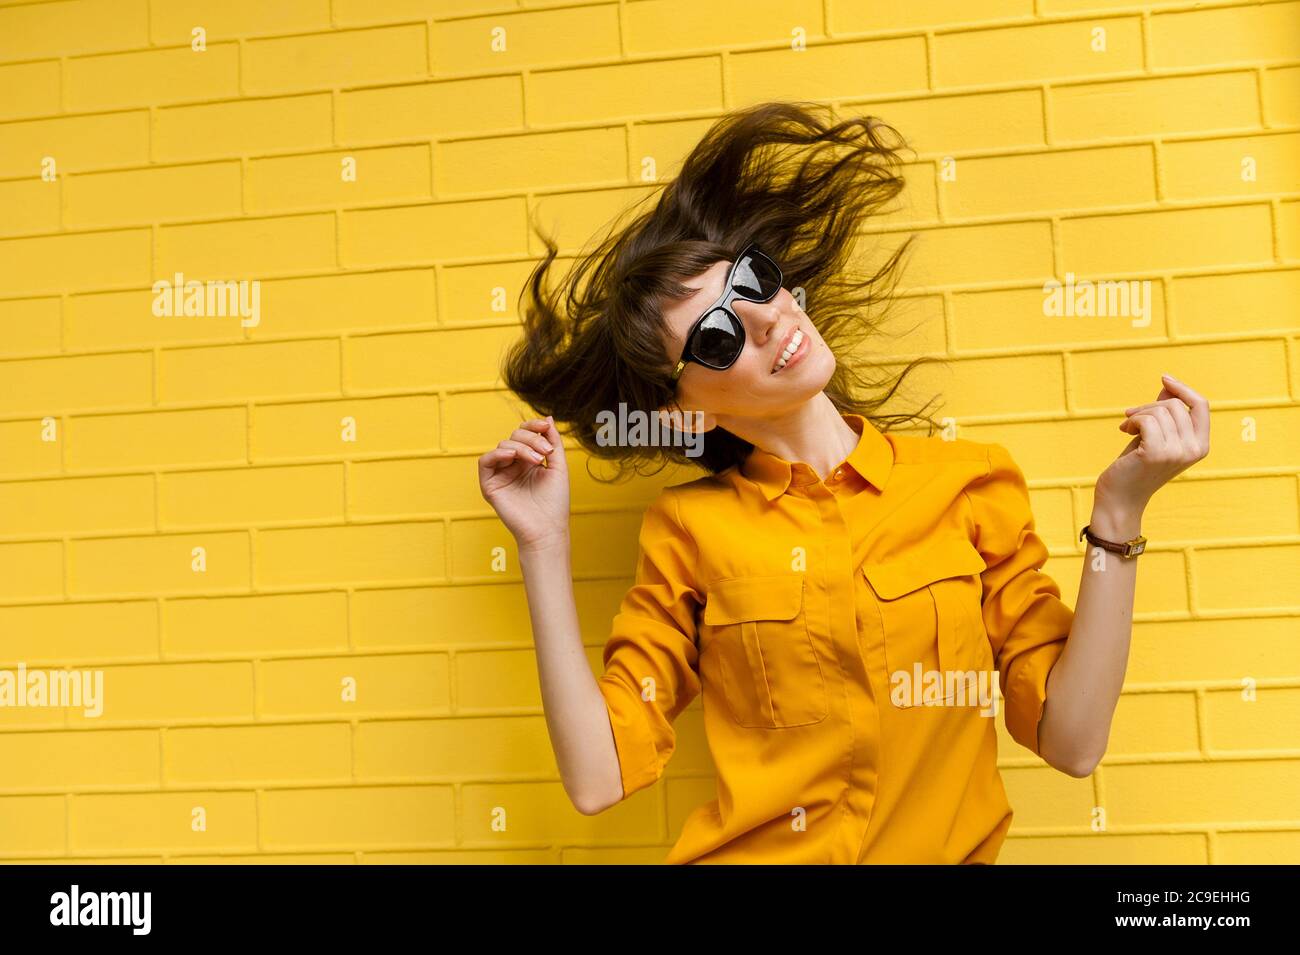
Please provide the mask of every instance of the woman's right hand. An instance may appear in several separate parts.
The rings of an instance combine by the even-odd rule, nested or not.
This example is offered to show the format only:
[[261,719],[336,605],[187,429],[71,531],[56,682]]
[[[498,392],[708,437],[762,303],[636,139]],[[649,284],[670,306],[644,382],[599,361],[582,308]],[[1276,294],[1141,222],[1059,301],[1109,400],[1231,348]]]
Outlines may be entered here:
[[[524,422],[506,439],[478,459],[478,470],[481,493],[510,531],[520,548],[539,548],[549,544],[567,541],[569,530],[570,493],[566,458],[561,437],[551,417]],[[544,457],[548,464],[544,467],[541,462]]]

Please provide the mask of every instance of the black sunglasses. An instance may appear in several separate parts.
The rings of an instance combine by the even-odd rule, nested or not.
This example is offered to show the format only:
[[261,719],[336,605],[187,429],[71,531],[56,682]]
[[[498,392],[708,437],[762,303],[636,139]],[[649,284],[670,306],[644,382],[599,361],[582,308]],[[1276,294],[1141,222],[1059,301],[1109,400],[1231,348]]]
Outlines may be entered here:
[[722,296],[697,319],[687,334],[685,347],[672,375],[672,381],[677,381],[688,362],[692,361],[715,370],[725,370],[735,363],[743,350],[745,339],[744,323],[729,305],[737,299],[758,303],[770,301],[780,290],[783,283],[783,273],[776,263],[754,244],[749,244],[736,258],[729,272]]

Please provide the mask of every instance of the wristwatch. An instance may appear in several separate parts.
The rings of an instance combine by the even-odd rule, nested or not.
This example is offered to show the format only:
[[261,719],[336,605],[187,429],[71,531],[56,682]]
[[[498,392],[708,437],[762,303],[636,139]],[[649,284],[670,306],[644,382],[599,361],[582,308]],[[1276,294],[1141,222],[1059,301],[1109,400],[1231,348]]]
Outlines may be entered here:
[[1094,535],[1090,530],[1090,525],[1085,525],[1080,534],[1080,541],[1086,536],[1089,542],[1106,550],[1120,555],[1125,558],[1138,556],[1144,552],[1147,539],[1140,534],[1127,542],[1117,543],[1102,539]]

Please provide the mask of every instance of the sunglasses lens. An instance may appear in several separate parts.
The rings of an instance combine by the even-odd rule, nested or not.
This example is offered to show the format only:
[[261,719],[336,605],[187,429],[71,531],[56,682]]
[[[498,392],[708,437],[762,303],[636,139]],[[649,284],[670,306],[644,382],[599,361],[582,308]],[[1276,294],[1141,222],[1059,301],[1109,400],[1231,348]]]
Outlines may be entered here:
[[736,265],[734,274],[733,285],[738,293],[749,300],[758,301],[767,301],[777,294],[781,286],[782,276],[776,264],[762,252],[750,251],[743,256]]
[[731,364],[739,354],[743,346],[743,340],[735,319],[723,309],[715,309],[701,322],[696,331],[692,348],[695,355],[701,362],[713,367],[722,368]]

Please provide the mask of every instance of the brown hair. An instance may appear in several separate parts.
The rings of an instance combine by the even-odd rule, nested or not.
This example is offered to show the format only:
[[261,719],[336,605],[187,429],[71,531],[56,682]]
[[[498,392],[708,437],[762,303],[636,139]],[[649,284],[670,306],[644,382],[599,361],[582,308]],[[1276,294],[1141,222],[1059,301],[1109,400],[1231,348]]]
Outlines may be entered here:
[[578,258],[557,291],[546,288],[546,274],[556,256],[557,244],[533,226],[548,249],[521,294],[524,333],[503,358],[502,377],[507,386],[542,415],[550,414],[593,457],[617,462],[620,478],[643,462],[694,461],[715,474],[745,459],[753,445],[717,426],[704,434],[702,455],[688,458],[683,447],[603,445],[597,442],[598,413],[625,407],[651,414],[659,407],[676,407],[662,307],[693,292],[684,283],[724,259],[733,259],[747,242],[756,241],[780,263],[787,288],[805,290],[805,311],[837,358],[837,369],[824,390],[840,413],[861,413],[881,429],[919,418],[937,425],[923,413],[877,414],[916,365],[938,359],[921,356],[892,376],[852,352],[878,332],[912,235],[874,272],[856,273],[852,265],[853,243],[865,219],[881,210],[903,190],[899,152],[906,145],[899,132],[872,116],[853,118],[832,125],[816,115],[823,108],[813,103],[771,102],[728,113],[716,122],[686,158],[678,175],[664,187],[657,203],[619,228],[616,220],[594,250]]

